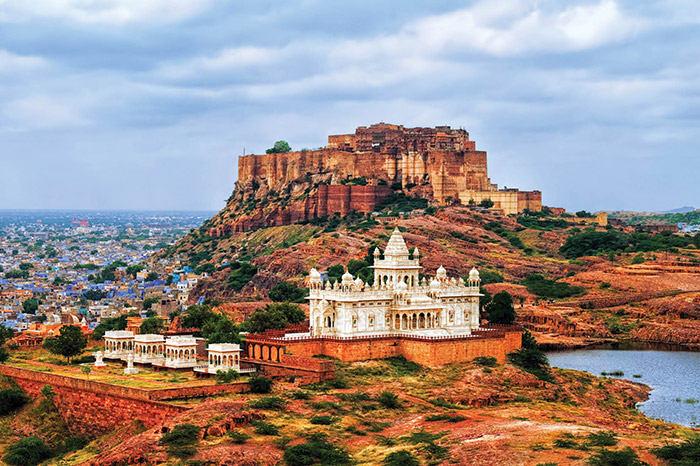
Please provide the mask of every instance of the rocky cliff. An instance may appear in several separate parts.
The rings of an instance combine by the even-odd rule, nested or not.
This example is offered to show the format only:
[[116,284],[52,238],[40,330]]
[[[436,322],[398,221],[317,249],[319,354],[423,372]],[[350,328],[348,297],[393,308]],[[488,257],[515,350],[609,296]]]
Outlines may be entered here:
[[387,196],[397,191],[424,198],[434,205],[477,203],[487,198],[506,213],[541,209],[541,195],[539,191],[498,190],[488,177],[486,151],[477,151],[467,132],[446,127],[426,128],[407,128],[382,123],[368,127],[359,127],[354,134],[328,136],[328,146],[320,149],[239,157],[238,180],[225,209],[209,223],[210,236],[226,236],[234,232],[247,231],[266,226],[285,225],[338,214],[343,216],[352,211],[367,213],[375,210]]

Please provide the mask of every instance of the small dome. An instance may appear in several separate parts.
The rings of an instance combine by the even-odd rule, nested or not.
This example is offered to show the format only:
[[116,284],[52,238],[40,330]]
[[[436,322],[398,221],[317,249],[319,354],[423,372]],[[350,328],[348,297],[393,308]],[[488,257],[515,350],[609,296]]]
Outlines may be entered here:
[[447,274],[446,269],[442,266],[440,266],[437,270],[437,271],[436,275],[438,279],[442,279],[447,278]]
[[435,278],[431,280],[430,284],[430,288],[434,290],[437,289],[439,289],[441,286],[440,282],[436,279]]
[[396,284],[395,290],[398,291],[405,291],[408,289],[408,285],[402,280]]
[[345,272],[342,277],[342,283],[345,284],[350,284],[354,282],[353,277],[349,272]]
[[380,256],[380,251],[378,247],[375,247],[374,252],[374,256]]
[[321,276],[320,272],[317,269],[313,268],[312,268],[309,273],[309,275],[310,279],[315,280],[320,280]]
[[417,246],[416,248],[415,246],[413,254],[413,258],[416,259],[420,258],[420,253]]
[[354,282],[356,286],[358,286],[360,287],[364,285],[364,283],[362,279],[358,277],[359,278],[356,278]]
[[469,280],[480,280],[480,278],[478,270],[475,268],[473,268],[469,273]]

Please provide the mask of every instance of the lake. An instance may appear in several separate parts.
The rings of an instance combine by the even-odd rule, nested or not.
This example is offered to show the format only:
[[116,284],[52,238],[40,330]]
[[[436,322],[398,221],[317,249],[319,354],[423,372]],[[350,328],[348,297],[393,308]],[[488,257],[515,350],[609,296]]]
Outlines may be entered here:
[[598,376],[603,372],[623,371],[624,375],[610,377],[627,379],[645,384],[653,388],[649,400],[638,404],[638,409],[649,417],[692,427],[700,427],[700,352],[678,350],[666,345],[652,345],[641,343],[629,343],[625,344],[600,346],[593,348],[551,352],[547,353],[551,366],[586,371]]

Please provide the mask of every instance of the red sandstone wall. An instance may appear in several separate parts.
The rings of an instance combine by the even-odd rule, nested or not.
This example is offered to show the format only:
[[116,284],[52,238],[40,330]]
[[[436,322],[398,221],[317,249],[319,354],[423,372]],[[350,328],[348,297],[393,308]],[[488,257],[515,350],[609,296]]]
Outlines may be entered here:
[[159,390],[146,390],[69,377],[0,365],[0,373],[10,377],[21,387],[34,397],[39,396],[41,388],[45,385],[51,385],[56,394],[55,401],[57,408],[68,424],[73,433],[93,436],[105,433],[136,419],[142,421],[146,427],[155,426],[190,408],[160,402],[156,400],[205,396],[220,393],[240,393],[249,389],[248,384],[215,385],[199,387],[187,387]]
[[497,331],[483,332],[479,335],[492,335],[488,338],[460,338],[440,340],[423,340],[418,338],[400,337],[359,338],[346,340],[327,338],[311,338],[306,341],[285,342],[285,352],[301,356],[326,355],[346,361],[357,361],[387,358],[401,355],[412,361],[428,367],[437,367],[447,364],[470,361],[479,356],[493,356],[501,363],[505,362],[507,354],[521,347],[521,329],[517,327],[505,327]]

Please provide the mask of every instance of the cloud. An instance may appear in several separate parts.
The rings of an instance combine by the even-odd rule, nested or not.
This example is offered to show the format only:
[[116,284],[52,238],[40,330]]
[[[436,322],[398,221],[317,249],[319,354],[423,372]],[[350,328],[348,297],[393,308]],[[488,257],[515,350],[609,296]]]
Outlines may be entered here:
[[629,37],[643,29],[645,21],[625,15],[616,2],[609,0],[569,7],[562,10],[548,11],[536,3],[513,0],[495,2],[486,0],[478,3],[471,7],[425,18],[409,23],[396,34],[362,41],[350,41],[338,48],[336,52],[339,59],[351,59],[360,60],[375,56],[455,54],[474,52],[497,56],[511,56],[535,52],[560,52],[581,50],[596,47]]
[[33,56],[27,56],[19,55],[0,49],[0,74],[28,70],[35,70],[43,67],[47,65],[47,61],[41,57]]
[[4,105],[2,112],[3,119],[7,122],[3,124],[4,128],[13,131],[20,131],[37,130],[83,126],[88,125],[88,118],[84,115],[85,109],[77,102],[66,99],[61,99],[44,95],[31,95],[11,101]]
[[0,19],[7,22],[16,21],[22,21],[35,17],[61,18],[80,23],[93,25],[102,24],[119,26],[132,23],[151,22],[170,22],[179,21],[194,16],[203,10],[216,0],[45,0],[37,1],[15,0],[1,0],[0,5]]

